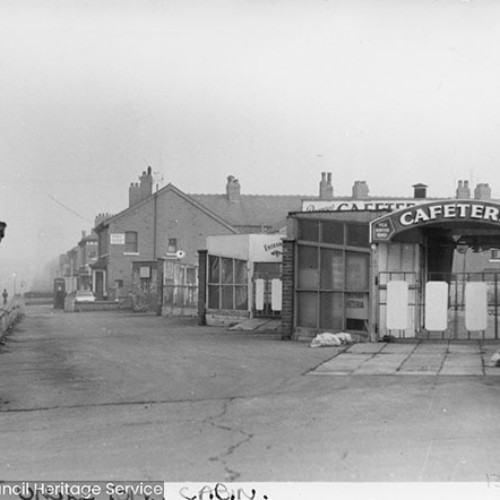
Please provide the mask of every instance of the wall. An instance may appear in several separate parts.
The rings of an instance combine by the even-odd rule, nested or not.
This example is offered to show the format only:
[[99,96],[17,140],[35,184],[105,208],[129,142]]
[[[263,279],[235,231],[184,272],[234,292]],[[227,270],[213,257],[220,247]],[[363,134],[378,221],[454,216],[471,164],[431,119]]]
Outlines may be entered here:
[[155,196],[150,197],[146,202],[138,204],[133,210],[127,211],[110,222],[110,234],[136,230],[138,234],[138,254],[130,255],[124,255],[124,245],[109,245],[109,261],[107,277],[108,298],[116,299],[116,285],[115,280],[123,280],[123,287],[120,294],[126,295],[132,290],[132,261],[154,260],[166,257],[169,237],[177,239],[177,249],[185,251],[185,256],[181,261],[186,264],[197,265],[198,261],[198,250],[205,247],[205,240],[207,235],[229,234],[230,230],[222,224],[191,203],[173,190],[160,191],[156,199],[156,238],[154,228]]

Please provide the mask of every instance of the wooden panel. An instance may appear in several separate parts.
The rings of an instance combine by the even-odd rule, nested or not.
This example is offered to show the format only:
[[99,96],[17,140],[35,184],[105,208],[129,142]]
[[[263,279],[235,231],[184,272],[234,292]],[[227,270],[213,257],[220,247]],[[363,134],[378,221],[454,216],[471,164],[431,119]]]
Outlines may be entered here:
[[281,311],[282,307],[282,281],[279,279],[272,279],[271,284],[271,307],[273,311]]
[[448,283],[439,281],[432,281],[427,283],[426,282],[425,299],[425,328],[430,331],[446,331],[448,324],[448,296],[449,290]]
[[488,312],[487,303],[487,284],[478,282],[471,282],[466,283],[465,294],[465,326],[468,331],[482,331],[487,329]]
[[408,326],[408,284],[403,281],[390,281],[387,286],[387,328],[390,330],[406,330]]
[[255,307],[257,311],[262,311],[264,308],[264,286],[265,284],[264,279],[256,279],[255,282]]

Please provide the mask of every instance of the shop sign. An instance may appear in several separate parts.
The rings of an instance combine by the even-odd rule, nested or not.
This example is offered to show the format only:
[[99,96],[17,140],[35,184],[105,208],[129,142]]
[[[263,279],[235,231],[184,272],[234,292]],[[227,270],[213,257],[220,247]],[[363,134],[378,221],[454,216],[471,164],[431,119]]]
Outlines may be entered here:
[[124,245],[125,243],[125,234],[123,233],[111,233],[110,236],[110,244],[115,245]]
[[374,223],[372,229],[372,239],[379,241],[385,241],[389,240],[395,231],[394,226],[390,219],[386,219],[379,222]]
[[368,319],[368,294],[364,293],[347,293],[346,296],[346,318],[353,319]]
[[263,251],[277,258],[281,258],[281,257],[283,253],[283,242],[284,241],[280,240],[272,243],[267,243],[263,245]]
[[492,202],[484,202],[477,200],[471,200],[470,202],[458,201],[442,201],[423,204],[398,211],[378,219],[371,223],[371,229],[372,241],[386,241],[391,239],[393,235],[402,231],[413,228],[438,223],[463,222],[492,224],[500,226],[500,205]]
[[390,199],[372,199],[368,200],[302,200],[302,212],[326,211],[333,212],[374,212],[393,211],[413,206],[422,203],[418,200]]

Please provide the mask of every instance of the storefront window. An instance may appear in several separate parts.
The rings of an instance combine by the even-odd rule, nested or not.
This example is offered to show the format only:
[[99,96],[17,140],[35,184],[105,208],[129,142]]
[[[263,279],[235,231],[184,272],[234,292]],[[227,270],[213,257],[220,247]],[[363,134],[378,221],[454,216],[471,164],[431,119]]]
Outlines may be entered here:
[[297,317],[298,325],[305,327],[316,328],[318,321],[318,294],[310,292],[302,292],[298,294],[298,306]]
[[318,247],[300,246],[299,249],[299,258],[298,281],[298,287],[306,289],[316,289],[319,284],[319,272]]
[[315,242],[319,241],[319,221],[313,220],[301,220],[299,226],[299,234],[298,236],[300,240],[310,241]]
[[344,223],[326,221],[328,222],[322,222],[321,229],[321,242],[342,245],[344,242]]
[[[368,326],[369,271],[370,255],[368,248],[368,224],[355,224],[348,222],[300,220],[299,225],[300,241],[297,248],[297,326],[302,327],[328,329],[334,331],[349,330],[366,331]],[[311,244],[316,230],[319,226],[319,237],[316,244]]]
[[347,224],[347,234],[346,243],[348,246],[361,247],[369,247],[369,226],[366,224]]
[[350,252],[346,252],[346,288],[349,290],[368,290],[369,282],[369,255],[360,253]]
[[220,258],[215,256],[209,256],[209,273],[208,279],[209,283],[220,283]]
[[247,289],[248,277],[246,262],[242,260],[213,256],[210,255],[208,262],[209,267],[208,276],[208,307],[212,309],[235,310],[248,310],[248,293]]
[[333,290],[332,289],[342,290],[344,286],[344,277],[345,271],[343,254],[342,250],[337,250],[321,248],[321,271],[320,275],[321,283],[321,289]]
[[320,321],[319,326],[320,328],[337,330],[337,331],[343,329],[343,293],[321,293],[320,308]]
[[208,307],[211,309],[219,309],[220,299],[219,295],[220,290],[220,286],[209,285],[208,288]]
[[248,275],[246,262],[241,260],[236,260],[235,258],[234,263],[234,272],[235,278],[234,282],[237,283],[243,284],[248,282]]
[[221,283],[233,283],[233,259],[227,258],[221,258]]

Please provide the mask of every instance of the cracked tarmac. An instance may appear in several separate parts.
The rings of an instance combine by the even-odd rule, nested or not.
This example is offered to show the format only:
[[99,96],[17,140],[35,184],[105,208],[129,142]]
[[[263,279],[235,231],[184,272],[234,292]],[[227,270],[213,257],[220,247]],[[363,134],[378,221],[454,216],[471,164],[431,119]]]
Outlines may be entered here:
[[[226,481],[483,481],[486,474],[496,473],[500,439],[496,430],[500,408],[500,378],[489,374],[443,376],[447,361],[455,356],[474,360],[470,370],[496,346],[471,344],[463,348],[445,344],[428,353],[429,345],[359,344],[348,349],[311,349],[307,344],[279,341],[274,333],[239,332],[196,326],[195,321],[119,312],[68,314],[39,307],[32,310],[0,349],[0,428],[2,448],[0,475],[4,480],[48,479],[109,480]],[[318,376],[340,370],[342,376]],[[393,371],[385,374],[382,368],[390,365]],[[399,376],[405,369],[414,376]]]

